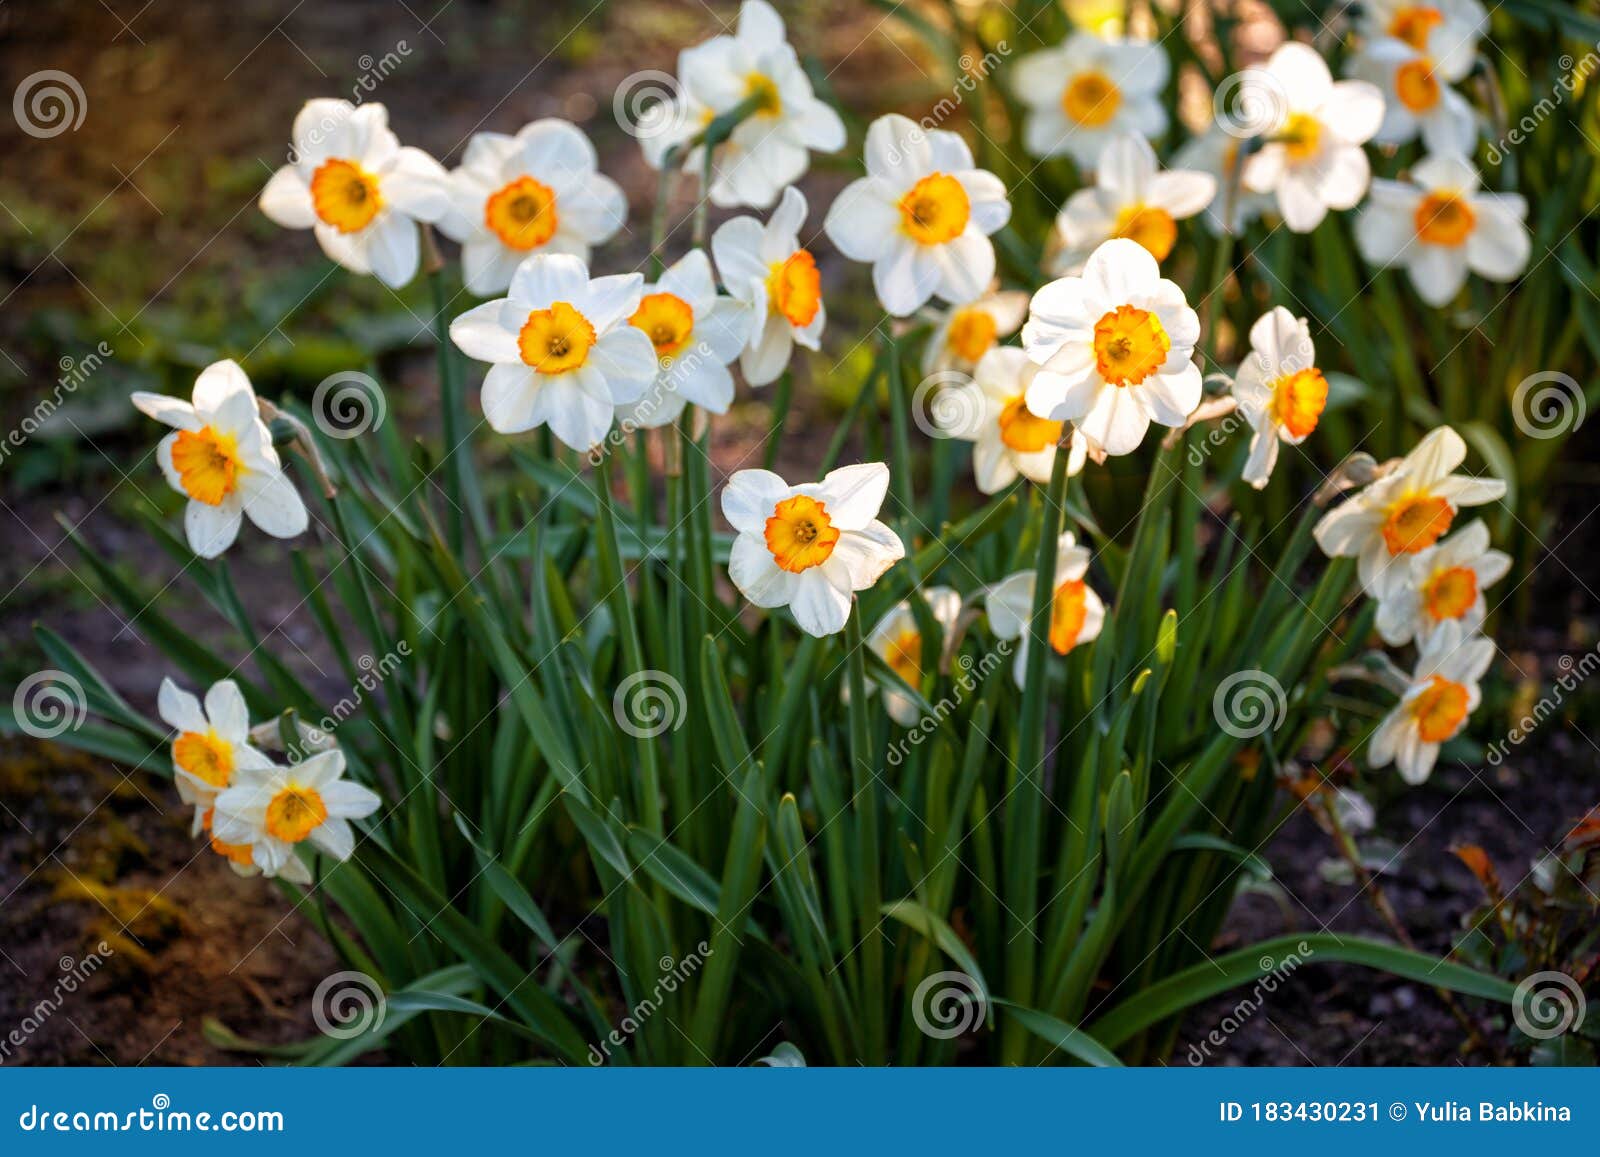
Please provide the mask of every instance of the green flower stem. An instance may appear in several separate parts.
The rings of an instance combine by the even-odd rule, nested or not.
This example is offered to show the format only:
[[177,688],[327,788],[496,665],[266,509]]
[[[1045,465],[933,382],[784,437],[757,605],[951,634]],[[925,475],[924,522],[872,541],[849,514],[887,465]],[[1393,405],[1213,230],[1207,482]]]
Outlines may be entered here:
[[793,383],[791,370],[786,369],[777,382],[772,405],[772,416],[764,449],[763,462],[764,469],[771,470],[775,463],[780,442],[785,426],[791,400]]
[[853,599],[845,634],[847,676],[849,691],[848,713],[857,843],[856,883],[862,976],[859,1011],[863,1017],[864,1063],[871,1065],[885,1064],[885,1038],[884,933],[882,929],[878,791],[871,750],[864,666],[864,648],[859,603]]

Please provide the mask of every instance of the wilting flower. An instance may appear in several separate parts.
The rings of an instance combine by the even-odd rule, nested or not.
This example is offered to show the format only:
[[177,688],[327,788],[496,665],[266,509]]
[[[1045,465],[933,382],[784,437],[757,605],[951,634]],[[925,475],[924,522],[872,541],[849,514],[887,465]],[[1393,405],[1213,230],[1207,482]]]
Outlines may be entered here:
[[[984,494],[993,494],[1013,482],[1019,474],[1040,485],[1049,481],[1058,444],[1063,434],[1063,422],[1038,417],[1026,404],[1027,391],[1039,369],[1022,349],[997,346],[982,357],[970,381],[946,389],[934,407],[935,418],[953,436],[973,443],[973,470],[978,487]],[[1068,464],[1069,474],[1081,472],[1087,453],[1087,440],[1075,432]]]
[[612,238],[624,224],[628,207],[618,184],[596,171],[597,157],[586,134],[567,121],[550,118],[529,123],[514,136],[487,132],[473,135],[460,166],[449,174],[450,208],[437,222],[440,230],[461,244],[465,286],[479,297],[506,291],[518,263],[533,253],[568,254],[588,262],[591,248]]
[[868,175],[849,184],[830,207],[824,226],[829,237],[848,258],[873,264],[874,285],[885,310],[899,317],[909,314],[936,294],[951,303],[965,303],[979,297],[994,277],[995,255],[989,236],[1007,223],[1011,210],[1002,182],[994,174],[975,168],[969,146],[953,132],[924,129],[904,116],[892,114],[876,119],[868,129],[864,152]]
[[292,162],[275,172],[260,196],[260,209],[277,224],[296,229],[311,228],[327,256],[352,272],[373,275],[393,289],[405,285],[416,273],[420,254],[417,222],[437,222],[449,210],[448,176],[438,162],[418,148],[401,146],[388,125],[386,107],[373,102],[356,106],[339,99],[309,100],[294,122]]
[[[1098,636],[1104,623],[1105,605],[1085,579],[1090,560],[1089,549],[1076,545],[1073,535],[1068,531],[1059,537],[1054,581],[1056,585],[1051,601],[1048,637],[1053,652],[1063,655]],[[1025,682],[1036,579],[1034,570],[1016,572],[990,588],[986,596],[986,607],[992,631],[1000,640],[1019,640],[1013,668],[1016,684],[1021,688]]]
[[1465,460],[1466,444],[1451,427],[1436,427],[1391,471],[1324,516],[1315,529],[1315,539],[1329,557],[1358,557],[1358,572],[1365,591],[1380,599],[1411,576],[1408,558],[1432,546],[1449,531],[1459,509],[1499,500],[1506,492],[1506,483],[1496,478],[1478,478],[1450,473]]
[[306,507],[283,471],[268,428],[260,418],[256,396],[245,372],[234,361],[226,360],[209,365],[196,379],[191,401],[140,391],[130,397],[140,411],[175,430],[160,441],[156,456],[169,485],[189,499],[184,518],[189,547],[202,558],[216,558],[236,539],[243,514],[264,532],[282,539],[302,534],[308,523]]
[[1033,296],[1022,345],[1040,369],[1027,389],[1027,407],[1038,417],[1074,421],[1086,437],[1109,454],[1125,454],[1139,446],[1151,421],[1180,428],[1201,401],[1202,378],[1192,356],[1199,334],[1199,321],[1177,284],[1161,277],[1155,258],[1142,246],[1126,238],[1104,242],[1088,259],[1082,276],[1050,281]]
[[451,339],[466,355],[492,364],[483,383],[483,410],[490,427],[503,434],[523,432],[547,423],[562,443],[583,451],[604,439],[618,405],[638,401],[656,378],[660,363],[649,336],[628,322],[640,307],[643,279],[638,273],[590,279],[586,265],[575,256],[535,254],[517,267],[506,298],[487,302],[454,319],[450,328]]
[[1459,733],[1481,698],[1479,683],[1494,657],[1493,641],[1464,631],[1459,623],[1452,621],[1440,625],[1419,648],[1417,666],[1398,704],[1373,732],[1369,746],[1369,764],[1376,769],[1393,762],[1406,782],[1415,786],[1427,780],[1436,761],[1440,746]]
[[1383,119],[1373,139],[1376,143],[1390,145],[1405,144],[1420,135],[1429,152],[1467,152],[1474,146],[1478,133],[1475,113],[1465,98],[1450,86],[1471,68],[1472,56],[1459,57],[1463,70],[1450,76],[1426,47],[1420,49],[1405,41],[1384,36],[1369,43],[1350,60],[1349,75],[1372,83],[1382,92],[1386,105]]
[[[923,637],[911,604],[908,600],[899,603],[882,617],[865,639],[866,646],[879,655],[893,672],[910,687],[920,692],[924,675],[938,665],[938,655],[924,655]],[[961,613],[962,599],[958,592],[949,587],[935,586],[920,592],[947,645]],[[884,701],[887,712],[894,721],[904,727],[915,726],[922,713],[916,701],[898,689],[884,687]],[[867,693],[872,695],[878,684],[868,680]]]
[[1250,331],[1251,352],[1239,367],[1233,390],[1240,412],[1254,431],[1250,446],[1250,454],[1241,477],[1256,489],[1264,488],[1277,460],[1280,442],[1298,446],[1315,429],[1327,402],[1328,384],[1321,371],[1314,367],[1315,351],[1306,322],[1279,305],[1256,321]]
[[1262,70],[1246,73],[1240,100],[1254,101],[1276,114],[1263,135],[1262,147],[1244,164],[1244,186],[1257,193],[1273,193],[1285,223],[1294,232],[1310,232],[1322,221],[1328,209],[1348,209],[1356,205],[1367,190],[1371,167],[1361,146],[1375,134],[1385,113],[1382,94],[1370,83],[1358,80],[1334,81],[1321,57],[1306,45],[1291,41],[1277,49]]
[[1490,548],[1489,530],[1482,521],[1476,520],[1444,540],[1411,556],[1407,581],[1393,584],[1380,600],[1375,626],[1387,644],[1399,647],[1415,638],[1423,645],[1446,622],[1456,622],[1467,632],[1478,631],[1486,616],[1484,589],[1501,579],[1510,570],[1510,555]]
[[250,726],[245,699],[232,679],[219,681],[207,691],[204,706],[193,694],[178,687],[170,678],[163,678],[158,695],[158,712],[163,721],[178,732],[172,747],[175,786],[183,802],[195,809],[193,831],[198,834],[219,793],[229,787],[236,769],[271,767],[270,759],[250,743]]
[[[714,161],[714,179],[709,192],[712,203],[722,207],[747,206],[762,208],[771,207],[782,189],[798,180],[807,169],[809,150],[832,152],[842,148],[847,136],[837,112],[817,98],[794,49],[788,44],[782,17],[764,0],[744,0],[734,36],[720,35],[680,53],[679,74],[686,104],[704,123],[754,97],[758,110],[739,124]],[[660,165],[664,149],[645,150],[652,164]]]
[[1102,148],[1118,133],[1131,132],[1150,138],[1165,132],[1168,118],[1160,99],[1171,69],[1168,59],[1160,45],[1132,40],[1103,39],[1086,31],[1069,35],[1060,45],[1024,56],[1017,63],[1011,79],[1012,90],[1027,109],[1023,130],[1024,147],[1030,154],[1043,158],[1069,154],[1081,167],[1097,166]]
[[716,414],[725,413],[734,396],[734,385],[728,365],[745,345],[750,316],[733,298],[717,295],[710,262],[703,250],[695,248],[664,272],[659,283],[645,287],[638,306],[628,321],[651,340],[659,368],[654,382],[639,400],[618,407],[618,419],[639,427],[658,427],[673,421],[690,402]]
[[1377,266],[1403,264],[1418,294],[1428,304],[1437,307],[1447,304],[1461,290],[1469,271],[1496,282],[1513,281],[1527,266],[1531,245],[1526,223],[1527,203],[1519,194],[1481,192],[1477,170],[1459,153],[1428,156],[1412,168],[1410,183],[1377,179],[1356,224],[1356,240],[1364,259]]
[[923,351],[922,371],[925,376],[948,370],[970,373],[982,357],[997,345],[998,339],[1015,332],[1027,316],[1029,296],[1025,291],[997,291],[992,288],[985,295],[971,302],[931,312],[933,327]]
[[905,552],[900,538],[876,517],[887,494],[889,467],[874,463],[834,469],[819,482],[791,486],[769,470],[742,470],[732,475],[722,494],[722,511],[737,534],[730,553],[729,574],[735,586],[754,604],[763,608],[790,607],[801,630],[818,637],[838,633],[846,624],[853,592],[870,588]]
[[736,217],[722,224],[710,238],[714,262],[729,293],[749,310],[748,344],[739,357],[741,370],[750,386],[766,385],[776,379],[788,365],[795,344],[817,351],[826,319],[819,272],[813,255],[800,244],[798,233],[808,211],[804,196],[794,187],[785,188],[778,207],[764,226],[752,217]]
[[1457,82],[1469,72],[1477,51],[1477,42],[1488,26],[1487,14],[1478,0],[1431,0],[1421,4],[1406,0],[1364,0],[1358,11],[1358,29],[1367,41],[1386,37],[1401,41],[1417,52],[1428,54],[1441,74]]
[[1215,180],[1218,191],[1205,210],[1201,218],[1214,234],[1226,232],[1238,235],[1252,221],[1274,205],[1272,195],[1249,191],[1242,182],[1243,165],[1238,155],[1244,141],[1215,122],[1202,134],[1187,141],[1172,157],[1172,168],[1176,171],[1198,171],[1209,175]]
[[1102,150],[1095,172],[1095,186],[1074,192],[1056,218],[1056,229],[1064,247],[1051,271],[1061,273],[1077,272],[1091,250],[1110,238],[1122,237],[1137,241],[1159,261],[1166,260],[1177,240],[1177,221],[1191,217],[1208,207],[1217,192],[1217,180],[1205,172],[1178,170],[1161,172],[1154,150],[1143,137],[1123,133],[1111,139]]
[[354,837],[349,821],[370,816],[381,804],[378,796],[365,787],[341,778],[346,765],[342,752],[337,748],[312,755],[294,766],[238,769],[231,786],[217,797],[212,825],[214,836],[225,844],[251,847],[253,864],[269,877],[281,875],[294,857],[296,846],[307,840],[327,855],[343,862],[354,851]]

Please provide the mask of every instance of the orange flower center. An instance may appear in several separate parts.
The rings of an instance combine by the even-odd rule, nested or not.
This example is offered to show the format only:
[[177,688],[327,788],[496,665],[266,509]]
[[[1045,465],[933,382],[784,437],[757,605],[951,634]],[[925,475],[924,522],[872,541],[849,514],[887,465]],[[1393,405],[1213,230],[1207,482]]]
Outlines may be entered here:
[[783,261],[771,265],[766,284],[769,302],[794,327],[803,328],[813,321],[821,305],[820,277],[814,257],[806,249],[799,249]]
[[1091,69],[1078,74],[1072,78],[1062,95],[1062,108],[1069,120],[1081,126],[1093,128],[1102,126],[1109,122],[1119,109],[1122,99],[1121,91],[1106,73]]
[[1390,35],[1405,42],[1418,52],[1425,51],[1427,41],[1432,29],[1443,22],[1443,15],[1438,9],[1431,6],[1420,5],[1404,7],[1396,11],[1390,22],[1388,29]]
[[510,249],[528,251],[546,244],[555,234],[558,224],[555,192],[551,188],[529,176],[522,176],[504,186],[489,197],[485,205],[485,224]]
[[1475,214],[1465,198],[1452,193],[1434,191],[1427,194],[1415,209],[1414,224],[1417,238],[1424,243],[1451,246],[1457,246],[1465,242],[1475,227]]
[[1327,402],[1328,384],[1320,369],[1308,368],[1280,377],[1274,386],[1273,415],[1276,422],[1296,438],[1302,438],[1310,434],[1316,427]]
[[946,243],[960,236],[966,228],[970,215],[970,202],[965,190],[957,179],[945,173],[933,173],[918,180],[899,202],[903,231],[919,244],[930,245]]
[[778,88],[772,79],[761,73],[753,72],[746,77],[745,99],[756,98],[757,114],[769,117],[777,117],[782,111],[782,103]]
[[695,314],[688,303],[671,293],[659,292],[645,295],[635,313],[630,317],[630,324],[644,332],[654,345],[658,359],[669,359],[682,350],[692,335]]
[[1174,247],[1177,237],[1177,224],[1169,213],[1157,207],[1135,205],[1123,209],[1119,212],[1113,236],[1134,240],[1148,251],[1159,261],[1165,259]]
[[1306,113],[1294,113],[1289,116],[1278,136],[1292,162],[1307,161],[1319,153],[1322,131],[1322,126],[1314,116]]
[[518,336],[519,352],[523,362],[540,373],[554,375],[577,369],[583,365],[597,337],[593,327],[584,316],[568,303],[557,301],[547,309],[531,311]]
[[191,499],[216,507],[237,488],[241,466],[235,438],[230,434],[221,433],[209,425],[197,431],[180,430],[171,448],[172,463],[184,491]]
[[1469,695],[1467,689],[1460,684],[1433,674],[1427,687],[1411,702],[1410,711],[1416,721],[1419,737],[1426,743],[1441,743],[1453,737],[1460,728],[1468,712]]
[[1035,453],[1060,440],[1063,422],[1039,418],[1028,409],[1025,403],[1025,395],[1017,395],[1005,403],[998,420],[1001,440],[1008,448],[1021,453]]
[[265,815],[265,828],[269,834],[285,842],[296,843],[303,840],[328,818],[326,806],[318,790],[291,783],[278,792],[268,804]]
[[984,309],[968,307],[956,311],[951,320],[946,339],[947,349],[959,359],[974,364],[995,343],[997,336],[997,325],[992,315]]
[[1455,511],[1447,500],[1424,493],[1403,497],[1388,507],[1386,520],[1382,526],[1382,534],[1391,556],[1414,553],[1432,545],[1450,529]]
[[1438,105],[1441,94],[1441,87],[1433,71],[1432,62],[1426,58],[1419,58],[1405,62],[1396,71],[1396,92],[1402,104],[1415,113],[1424,113]]
[[1051,646],[1057,653],[1066,654],[1076,645],[1087,617],[1087,585],[1082,579],[1064,581],[1055,588],[1052,604],[1049,638]]
[[1106,383],[1118,386],[1136,385],[1165,364],[1171,345],[1170,340],[1156,313],[1125,305],[1103,315],[1095,325],[1093,344],[1099,374]]
[[779,502],[765,524],[765,542],[778,565],[787,571],[799,573],[825,562],[832,553],[841,533],[833,526],[823,504],[808,496],[800,495]]
[[178,767],[210,786],[219,789],[228,787],[234,764],[231,744],[212,733],[183,732],[174,743],[173,758]]
[[347,234],[359,231],[369,225],[380,211],[383,204],[376,179],[356,164],[345,160],[331,159],[324,162],[314,172],[310,185],[314,211],[323,222]]
[[1476,572],[1467,566],[1437,569],[1426,581],[1421,588],[1422,603],[1427,613],[1435,621],[1458,619],[1467,613],[1477,601],[1478,589]]
[[213,851],[235,864],[246,867],[253,864],[253,847],[248,844],[234,844],[225,842],[213,835],[210,840],[210,845]]
[[890,642],[884,655],[885,661],[898,677],[912,687],[919,687],[922,675],[921,664],[922,638],[920,632],[913,626],[903,630]]

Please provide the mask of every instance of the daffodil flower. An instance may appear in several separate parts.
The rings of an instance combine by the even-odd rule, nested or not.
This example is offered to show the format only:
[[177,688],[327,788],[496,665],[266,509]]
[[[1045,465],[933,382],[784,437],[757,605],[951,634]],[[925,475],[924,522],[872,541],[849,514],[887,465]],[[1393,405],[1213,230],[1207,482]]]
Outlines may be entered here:
[[[1050,645],[1055,654],[1065,655],[1098,637],[1104,623],[1106,606],[1085,578],[1091,558],[1087,548],[1077,545],[1071,532],[1065,532],[1059,537],[1048,633]],[[991,628],[998,639],[1018,642],[1012,668],[1017,687],[1024,687],[1037,574],[1031,569],[1012,574],[989,589],[986,595],[986,608]]]
[[1097,167],[1102,149],[1117,135],[1130,132],[1149,138],[1165,132],[1169,120],[1160,99],[1170,74],[1169,58],[1158,44],[1129,39],[1102,38],[1089,32],[1076,32],[1056,46],[1021,57],[1010,79],[1013,92],[1026,108],[1022,142],[1029,154],[1042,158],[1068,155],[1085,168]]
[[[708,120],[752,99],[757,110],[735,127],[727,144],[716,153],[709,196],[715,206],[769,208],[782,191],[806,173],[810,151],[833,152],[843,148],[847,136],[837,112],[815,96],[808,77],[787,37],[782,18],[766,0],[743,0],[735,35],[720,35],[680,53],[679,74],[686,109],[698,115],[683,118],[697,129],[694,119]],[[665,149],[646,149],[646,157],[659,166]]]
[[657,378],[660,360],[649,336],[628,322],[640,308],[644,278],[637,273],[590,279],[586,265],[574,256],[535,254],[516,268],[506,298],[487,302],[454,319],[449,330],[453,341],[468,356],[491,364],[483,383],[483,409],[490,427],[503,434],[521,433],[546,423],[567,446],[583,452],[604,439],[619,405],[638,401]]
[[1451,472],[1465,460],[1466,446],[1458,433],[1446,426],[1431,431],[1395,468],[1322,517],[1314,531],[1317,543],[1329,557],[1357,557],[1360,582],[1368,593],[1382,600],[1395,584],[1403,584],[1410,579],[1409,558],[1430,547],[1449,532],[1459,509],[1495,501],[1504,496],[1507,484],[1496,478],[1476,478]]
[[1453,621],[1442,624],[1420,647],[1417,665],[1399,702],[1372,733],[1367,758],[1374,769],[1393,763],[1407,784],[1418,785],[1427,780],[1436,762],[1440,746],[1459,733],[1481,700],[1479,683],[1493,659],[1494,645],[1490,639],[1465,632],[1460,624]]
[[381,799],[367,788],[341,778],[346,765],[342,752],[337,748],[312,755],[295,765],[237,769],[232,785],[217,797],[212,825],[215,838],[229,845],[252,848],[252,864],[269,877],[283,874],[294,859],[297,846],[306,841],[336,860],[347,860],[354,850],[354,836],[349,821],[364,818],[378,809]]
[[735,217],[719,226],[710,240],[714,262],[730,295],[749,311],[748,343],[740,355],[740,369],[752,388],[775,381],[788,365],[795,344],[817,351],[826,319],[820,276],[814,256],[799,242],[799,231],[809,211],[804,196],[794,187],[784,189],[779,205],[765,225],[748,216]]
[[994,278],[996,259],[990,236],[1009,220],[1011,208],[1001,181],[994,174],[975,168],[970,149],[957,134],[941,130],[926,130],[904,116],[892,114],[877,118],[868,129],[865,147],[866,176],[849,184],[830,207],[824,226],[828,236],[849,259],[872,263],[875,289],[884,309],[896,316],[907,316],[936,294],[956,305],[977,299]]
[[1379,144],[1400,146],[1420,136],[1429,152],[1469,152],[1478,137],[1477,117],[1468,101],[1450,85],[1459,80],[1472,65],[1472,57],[1457,57],[1467,68],[1455,75],[1449,74],[1426,46],[1422,50],[1403,40],[1385,36],[1368,43],[1352,57],[1348,71],[1351,76],[1372,83],[1382,92],[1385,102],[1385,115],[1372,140]]
[[[939,657],[924,655],[922,634],[910,601],[906,600],[899,603],[882,617],[865,639],[866,646],[878,654],[895,674],[909,686],[920,691],[925,674],[937,667]],[[934,620],[939,626],[947,644],[961,614],[962,600],[958,592],[949,587],[935,586],[920,592],[918,596],[924,599]],[[923,714],[916,701],[901,691],[887,686],[884,690],[884,706],[891,718],[902,727],[913,727]],[[869,696],[877,689],[876,683],[869,681],[866,688]]]
[[1154,150],[1142,136],[1121,134],[1110,139],[1102,150],[1095,169],[1095,186],[1074,192],[1056,218],[1056,230],[1063,246],[1050,269],[1059,274],[1079,272],[1090,251],[1105,241],[1118,236],[1140,243],[1158,262],[1166,259],[1177,241],[1177,222],[1198,214],[1211,203],[1217,192],[1217,180],[1205,172],[1177,169],[1161,172]]
[[204,705],[191,693],[179,688],[170,678],[163,678],[158,695],[158,712],[162,720],[178,733],[171,746],[175,785],[183,802],[195,809],[193,833],[201,831],[218,794],[231,785],[236,769],[271,767],[271,760],[251,743],[248,710],[238,686],[231,680],[218,681],[206,693]]
[[1027,316],[1029,294],[1021,290],[997,291],[992,287],[984,295],[968,303],[929,311],[932,328],[924,348],[921,365],[925,377],[945,370],[971,373],[981,359],[996,346],[999,339],[1016,332]]
[[675,420],[689,402],[716,414],[726,413],[734,395],[734,384],[728,365],[745,346],[750,317],[733,298],[717,295],[709,258],[702,249],[694,249],[665,271],[659,283],[647,286],[629,323],[647,336],[653,346],[658,366],[657,377],[639,400],[618,406],[618,420],[639,427],[658,427]]
[[1372,84],[1359,80],[1334,81],[1323,59],[1309,46],[1291,40],[1276,50],[1263,68],[1246,73],[1240,96],[1241,102],[1273,111],[1259,150],[1244,163],[1243,185],[1254,192],[1273,194],[1285,224],[1294,232],[1309,232],[1319,225],[1329,209],[1352,209],[1366,192],[1370,179],[1370,164],[1361,146],[1376,133],[1385,113],[1382,93]]
[[1479,630],[1486,616],[1485,589],[1508,574],[1512,559],[1504,552],[1491,549],[1488,527],[1477,519],[1444,540],[1411,556],[1406,582],[1393,584],[1380,600],[1375,624],[1385,643],[1401,647],[1415,638],[1424,645],[1444,623],[1456,622],[1467,632]]
[[567,254],[588,262],[592,247],[611,239],[624,225],[628,207],[618,184],[598,172],[595,149],[583,132],[567,121],[550,118],[529,123],[513,136],[497,133],[478,133],[469,141],[461,166],[449,174],[450,208],[437,222],[441,232],[461,243],[466,289],[479,296],[505,292],[519,263],[533,253]]
[[1250,330],[1251,351],[1239,368],[1233,388],[1240,412],[1254,431],[1242,479],[1258,490],[1264,488],[1275,465],[1281,443],[1298,445],[1315,430],[1327,402],[1328,384],[1321,371],[1314,367],[1315,352],[1307,323],[1280,305],[1257,320]]
[[309,521],[305,506],[283,471],[267,425],[260,418],[256,396],[247,375],[234,361],[226,360],[209,365],[196,379],[191,401],[140,391],[130,397],[135,408],[175,430],[158,445],[157,459],[170,487],[189,498],[185,514],[185,529],[190,548],[202,558],[216,558],[234,542],[244,515],[263,531],[278,538],[291,538],[305,531]]
[[1420,297],[1431,306],[1440,307],[1451,301],[1463,286],[1470,271],[1497,283],[1514,280],[1527,266],[1531,245],[1526,222],[1527,202],[1515,193],[1481,192],[1476,168],[1461,154],[1438,154],[1426,158],[1412,168],[1409,183],[1382,179],[1373,181],[1372,195],[1356,221],[1356,241],[1363,258],[1375,266],[1403,265]]
[[[933,408],[935,418],[950,435],[973,443],[973,471],[979,490],[992,495],[1010,484],[1020,475],[1040,485],[1048,482],[1065,423],[1037,416],[1026,404],[1026,393],[1039,369],[1022,349],[998,346],[982,356],[970,381],[946,389]],[[1089,448],[1082,433],[1074,431],[1068,466],[1069,475],[1081,472]]]
[[1427,53],[1440,73],[1454,83],[1466,76],[1473,64],[1479,40],[1488,27],[1488,14],[1478,0],[1429,0],[1425,3],[1416,3],[1412,0],[1364,0],[1357,11],[1357,29],[1366,42],[1388,37],[1401,41],[1418,53]]
[[1129,453],[1141,443],[1151,422],[1181,428],[1201,401],[1202,377],[1192,357],[1199,334],[1199,320],[1176,283],[1161,277],[1155,258],[1142,246],[1126,238],[1104,242],[1087,260],[1083,275],[1049,282],[1034,295],[1022,337],[1029,358],[1041,368],[1027,388],[1027,406],[1037,417],[1073,421],[1090,441],[1112,455]]
[[386,108],[377,102],[355,106],[345,100],[315,99],[306,104],[294,122],[292,161],[275,172],[260,197],[260,209],[277,224],[294,229],[311,228],[328,258],[356,273],[373,275],[393,289],[407,284],[417,272],[420,251],[417,222],[437,222],[449,209],[448,177],[442,166],[420,149],[400,146],[388,123]]
[[819,482],[792,486],[774,472],[751,469],[734,473],[722,493],[722,511],[737,534],[730,553],[729,574],[733,583],[750,602],[762,608],[790,607],[800,628],[816,638],[838,633],[846,624],[853,592],[870,588],[905,552],[901,539],[877,517],[887,492],[890,470],[881,462],[837,468]]

